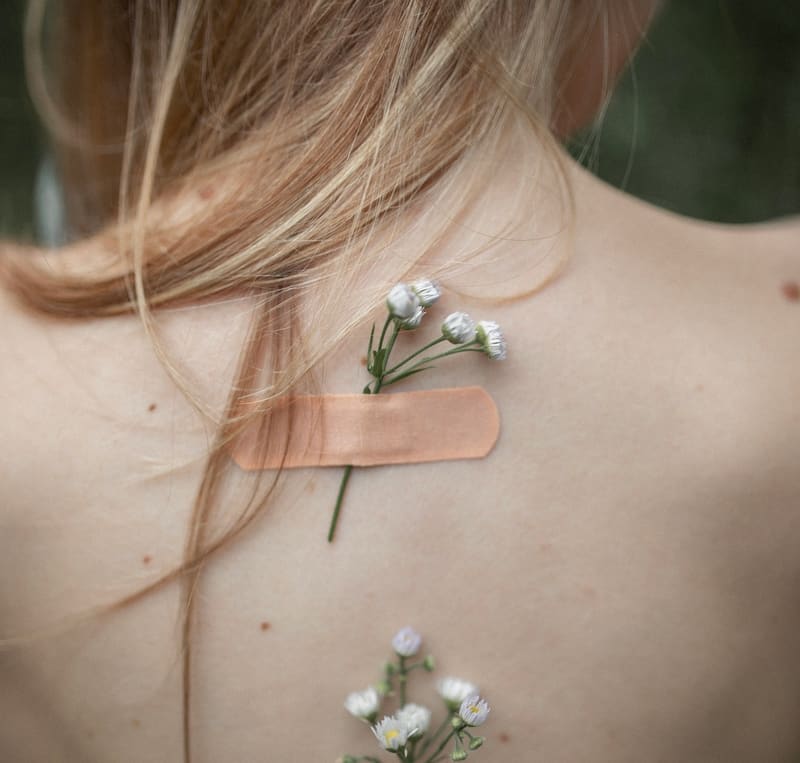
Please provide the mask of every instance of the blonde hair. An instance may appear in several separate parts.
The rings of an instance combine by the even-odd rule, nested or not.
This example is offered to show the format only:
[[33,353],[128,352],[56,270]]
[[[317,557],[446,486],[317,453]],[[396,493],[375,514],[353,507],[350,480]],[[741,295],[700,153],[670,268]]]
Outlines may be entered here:
[[[107,0],[101,4],[66,0],[47,17],[57,77],[48,77],[40,46],[46,0],[31,0],[27,27],[29,76],[33,95],[52,130],[73,232],[91,235],[115,256],[98,272],[52,271],[18,255],[4,261],[4,279],[21,300],[36,311],[69,318],[138,313],[176,381],[191,395],[179,369],[161,349],[154,309],[237,294],[252,296],[256,306],[237,377],[196,497],[182,564],[176,570],[113,606],[127,606],[172,579],[184,584],[184,747],[189,761],[192,590],[208,557],[246,528],[267,501],[269,488],[251,499],[231,528],[212,538],[206,533],[228,463],[223,448],[245,422],[239,412],[244,398],[260,400],[262,413],[276,397],[292,392],[322,355],[294,342],[296,311],[312,288],[330,295],[316,303],[318,325],[334,326],[320,346],[333,346],[366,317],[389,278],[402,279],[416,263],[387,263],[385,278],[356,305],[345,323],[328,320],[336,306],[334,296],[359,283],[385,253],[369,243],[395,226],[471,156],[491,155],[510,119],[523,116],[545,142],[552,140],[548,128],[557,104],[556,77],[565,49],[584,31],[575,23],[577,0],[249,0],[222,3],[211,0]],[[215,194],[187,207],[178,203],[212,182]],[[602,11],[598,1],[580,19],[589,26]],[[464,206],[478,185],[475,178],[463,197]],[[259,370],[266,355],[275,374]]]

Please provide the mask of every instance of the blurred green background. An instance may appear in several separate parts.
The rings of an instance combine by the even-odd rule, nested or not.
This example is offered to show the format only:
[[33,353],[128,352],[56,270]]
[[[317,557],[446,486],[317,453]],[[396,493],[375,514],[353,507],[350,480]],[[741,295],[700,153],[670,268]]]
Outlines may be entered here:
[[[605,180],[655,204],[689,216],[724,222],[752,222],[800,212],[800,156],[797,150],[800,127],[800,1],[789,0],[670,0],[616,91],[601,122],[572,141],[571,151]],[[0,180],[0,236],[31,239],[36,237],[33,197],[36,173],[41,161],[44,137],[25,89],[22,61],[22,0],[6,0],[0,38],[5,62],[0,71],[0,153],[3,171]]]
[[690,216],[721,222],[753,222],[800,212],[800,2],[796,0],[669,0],[612,99],[605,118],[595,130],[577,140],[572,150],[606,181],[657,205]]

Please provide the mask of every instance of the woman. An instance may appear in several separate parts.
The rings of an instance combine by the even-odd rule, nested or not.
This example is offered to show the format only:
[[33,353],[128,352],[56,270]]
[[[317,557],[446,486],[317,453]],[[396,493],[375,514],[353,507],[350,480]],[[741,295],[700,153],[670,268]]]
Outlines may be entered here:
[[[391,633],[410,622],[423,634],[442,671],[478,681],[493,707],[483,757],[492,761],[787,761],[799,754],[796,585],[800,536],[796,341],[800,315],[780,286],[798,277],[796,222],[736,228],[690,221],[642,204],[597,182],[568,159],[553,141],[591,118],[655,10],[655,2],[568,3],[554,0],[217,3],[189,0],[152,4],[118,1],[95,7],[67,3],[55,19],[57,82],[44,85],[33,60],[34,89],[56,132],[74,230],[90,233],[59,252],[3,250],[0,482],[2,486],[3,759],[32,761],[331,760],[344,753],[374,755],[374,740],[340,707],[345,694],[373,682]],[[483,385],[501,411],[501,437],[488,458],[355,470],[334,544],[323,541],[341,469],[242,472],[231,463],[228,446],[240,432],[242,401],[270,403],[292,391],[358,392],[368,379],[360,359],[385,291],[397,280],[438,276],[446,307],[493,318],[503,326],[511,349],[503,366],[473,354],[406,381],[406,390]],[[423,687],[417,698],[434,707],[434,692]]]

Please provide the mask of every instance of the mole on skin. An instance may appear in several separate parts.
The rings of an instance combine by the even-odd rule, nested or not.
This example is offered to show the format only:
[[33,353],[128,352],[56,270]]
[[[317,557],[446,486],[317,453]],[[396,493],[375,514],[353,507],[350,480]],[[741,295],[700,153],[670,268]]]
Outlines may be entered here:
[[151,412],[155,411],[157,406],[156,403],[151,403],[148,407],[147,411]]
[[142,560],[143,564],[148,565],[152,560],[152,556],[148,554],[143,556]]
[[788,301],[796,302],[796,301],[800,300],[800,287],[797,282],[789,281],[782,284],[782,290],[783,294]]
[[270,623],[266,621],[262,621],[260,624],[260,629],[262,632],[267,630],[271,627]]

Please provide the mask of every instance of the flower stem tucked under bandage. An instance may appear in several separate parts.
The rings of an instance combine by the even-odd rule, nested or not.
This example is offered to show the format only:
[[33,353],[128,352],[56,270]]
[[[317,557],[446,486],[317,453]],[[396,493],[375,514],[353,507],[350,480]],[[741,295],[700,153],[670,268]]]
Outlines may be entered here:
[[[462,352],[482,352],[492,359],[500,360],[506,358],[506,344],[499,325],[492,321],[481,321],[476,325],[466,313],[460,312],[453,313],[446,318],[441,327],[441,335],[395,364],[390,364],[390,357],[400,330],[414,330],[419,326],[427,308],[440,298],[439,287],[431,281],[422,280],[410,285],[399,283],[391,289],[386,300],[388,314],[379,337],[377,347],[374,346],[375,326],[370,331],[367,354],[367,370],[373,378],[363,389],[363,395],[375,396],[385,387],[433,367],[434,362]],[[328,535],[329,543],[333,540],[346,489],[355,464],[350,462],[345,469],[338,493]],[[441,342],[448,342],[456,347],[438,353],[426,354]]]
[[491,396],[480,386],[401,392],[377,396],[356,394],[340,395],[300,396],[279,400],[269,412],[269,438],[264,438],[262,422],[257,419],[231,444],[231,456],[239,467],[246,470],[281,469],[333,466],[373,466],[484,458],[491,450],[499,437],[499,413]]

